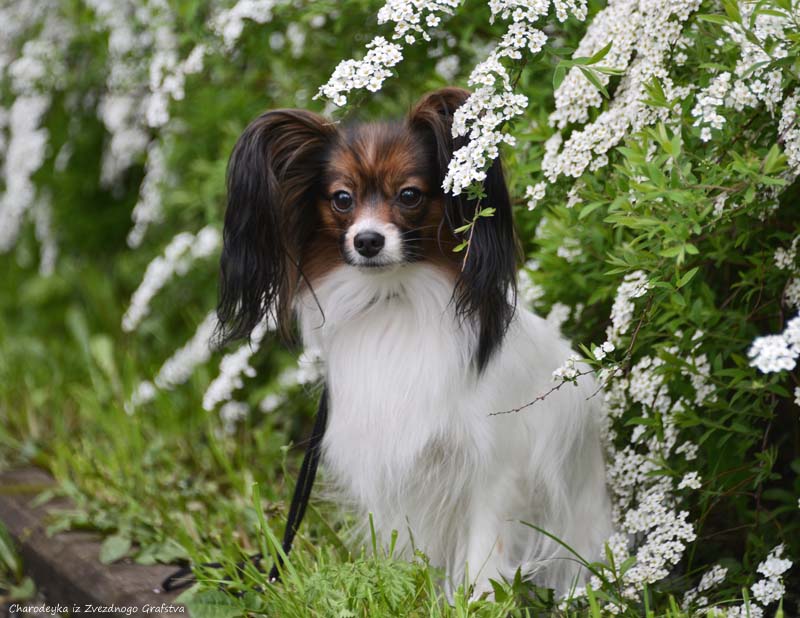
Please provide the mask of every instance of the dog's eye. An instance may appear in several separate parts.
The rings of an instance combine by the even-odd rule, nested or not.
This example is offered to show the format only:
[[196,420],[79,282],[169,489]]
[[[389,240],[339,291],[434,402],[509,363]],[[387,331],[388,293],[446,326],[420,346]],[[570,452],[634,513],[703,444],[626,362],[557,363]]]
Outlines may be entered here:
[[405,207],[412,208],[418,206],[422,199],[422,193],[418,188],[408,187],[401,190],[398,196],[399,203]]
[[352,195],[345,191],[336,191],[332,196],[332,205],[334,209],[340,212],[347,212],[352,209],[353,203]]

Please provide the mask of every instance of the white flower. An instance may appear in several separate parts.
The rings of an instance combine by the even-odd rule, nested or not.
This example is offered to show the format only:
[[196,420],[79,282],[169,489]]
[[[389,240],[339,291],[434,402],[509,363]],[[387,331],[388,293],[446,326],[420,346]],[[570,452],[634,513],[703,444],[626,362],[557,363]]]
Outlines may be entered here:
[[572,354],[560,367],[553,372],[553,379],[560,382],[575,381],[579,376],[580,372],[576,365],[581,359],[578,355]]
[[529,185],[526,187],[525,198],[528,200],[527,203],[528,210],[533,210],[540,200],[544,198],[546,190],[546,182],[540,182],[533,186]]
[[48,137],[48,130],[40,126],[43,117],[50,105],[50,97],[41,95],[18,96],[10,107],[9,122],[10,137],[5,155],[5,164],[3,168],[5,190],[0,196],[0,253],[9,251],[15,244],[22,225],[25,214],[34,204],[36,196],[36,189],[30,177],[41,167],[45,157]]
[[565,321],[569,318],[570,312],[570,307],[560,302],[556,302],[552,306],[550,311],[545,319],[550,325],[559,330]]
[[692,489],[699,489],[701,486],[701,479],[699,475],[696,471],[691,471],[686,474],[682,479],[678,485],[678,490],[687,488]]
[[611,353],[616,349],[614,344],[609,341],[605,341],[605,342],[596,348],[595,347],[594,354],[596,360],[601,361],[606,358],[607,354]]
[[796,362],[797,352],[792,348],[782,333],[781,335],[770,335],[757,338],[750,347],[748,354],[751,360],[750,364],[758,369],[763,373],[779,372],[794,369]]
[[194,261],[208,256],[216,250],[220,242],[219,232],[215,228],[206,227],[196,235],[186,232],[178,233],[165,248],[163,254],[153,259],[147,267],[143,278],[139,286],[132,296],[130,305],[123,316],[122,323],[123,331],[132,332],[150,312],[150,303],[157,293],[176,275],[184,275]]
[[796,236],[788,248],[781,247],[776,250],[774,256],[774,260],[777,267],[782,270],[789,270],[794,269],[797,256],[798,246],[798,242],[800,242],[800,236]]
[[274,9],[282,0],[238,0],[231,8],[220,11],[210,20],[209,24],[214,32],[223,38],[226,48],[232,49],[242,34],[246,19],[261,24],[272,21]]
[[225,355],[220,362],[218,376],[209,384],[203,397],[203,408],[209,411],[213,410],[218,404],[229,401],[234,391],[244,387],[244,381],[242,376],[255,377],[255,371],[250,364],[250,359],[258,350],[267,332],[275,327],[265,318],[254,329],[251,334],[251,340],[242,344],[233,352]]
[[533,281],[529,272],[527,269],[521,269],[518,273],[518,286],[517,291],[519,296],[530,309],[544,296],[544,290],[542,286]]
[[236,424],[245,418],[249,411],[249,407],[246,403],[238,401],[228,401],[221,407],[219,412],[221,420],[223,424],[223,432],[229,435],[235,432]]
[[754,598],[763,605],[768,605],[781,599],[785,592],[782,575],[792,567],[792,561],[781,557],[784,551],[784,545],[778,545],[773,549],[765,560],[758,565],[757,571],[764,577],[750,587]]
[[139,247],[149,226],[160,221],[162,216],[161,201],[160,197],[162,186],[167,178],[166,163],[162,145],[157,141],[153,141],[148,148],[145,175],[139,190],[139,197],[132,211],[133,228],[128,232],[127,243],[132,248]]
[[434,69],[435,73],[441,76],[446,82],[452,82],[458,73],[460,66],[460,58],[456,55],[447,55],[449,56],[444,56],[437,61]]
[[197,328],[193,336],[185,345],[174,352],[172,356],[165,361],[154,379],[154,383],[158,388],[168,390],[186,382],[194,371],[196,367],[208,361],[211,355],[211,338],[218,324],[215,312],[210,312]]
[[339,63],[327,83],[320,87],[317,97],[324,97],[341,107],[347,103],[347,95],[354,90],[365,89],[374,92],[380,90],[385,79],[391,75],[391,69],[403,59],[403,47],[399,40],[409,45],[414,44],[418,36],[427,42],[431,39],[426,29],[438,26],[440,22],[439,14],[452,14],[461,0],[388,0],[378,12],[378,24],[393,23],[392,43],[380,36],[374,38],[367,46],[367,52],[362,60],[345,60]]
[[633,318],[634,306],[633,300],[644,295],[651,288],[646,275],[643,271],[636,271],[626,275],[618,288],[611,312],[611,319],[612,323],[607,332],[608,341],[618,345],[622,335],[626,334]]
[[55,267],[58,254],[58,246],[56,238],[52,228],[52,213],[51,198],[49,194],[45,194],[37,200],[33,208],[35,232],[36,239],[39,243],[40,251],[39,273],[43,276],[49,276],[53,274]]

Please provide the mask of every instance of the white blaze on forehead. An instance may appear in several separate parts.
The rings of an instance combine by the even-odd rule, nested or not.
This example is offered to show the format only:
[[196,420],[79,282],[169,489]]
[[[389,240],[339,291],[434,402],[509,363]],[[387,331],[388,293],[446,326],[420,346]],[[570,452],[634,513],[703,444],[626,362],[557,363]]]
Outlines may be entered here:
[[[345,249],[354,263],[369,263],[374,265],[395,263],[401,261],[403,257],[401,233],[396,225],[371,217],[367,216],[357,219],[348,229],[345,236]],[[385,244],[381,251],[374,258],[366,258],[362,256],[355,250],[354,241],[356,234],[369,231],[376,232],[384,236]]]

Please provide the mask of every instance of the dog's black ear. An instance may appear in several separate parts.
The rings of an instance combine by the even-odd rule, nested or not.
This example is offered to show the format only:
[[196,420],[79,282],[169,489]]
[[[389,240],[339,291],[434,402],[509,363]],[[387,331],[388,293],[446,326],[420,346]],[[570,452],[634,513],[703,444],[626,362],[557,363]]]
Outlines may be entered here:
[[337,131],[326,119],[306,111],[289,109],[266,112],[252,122],[238,139],[228,164],[227,179],[228,198],[224,224],[219,305],[217,309],[219,324],[217,335],[220,344],[239,338],[249,338],[251,331],[268,314],[273,316],[280,331],[286,336],[290,332],[293,295],[299,278],[298,262],[315,215],[314,200],[318,192],[326,152]]
[[[445,195],[445,216],[451,231],[472,221],[477,209],[495,208],[492,217],[479,217],[472,232],[468,255],[460,273],[454,296],[457,313],[474,323],[478,333],[478,342],[474,360],[479,371],[483,369],[503,339],[514,313],[516,302],[516,275],[519,252],[514,226],[512,209],[500,159],[496,158],[488,170],[483,185],[485,196],[480,200],[470,200],[464,195],[455,196]],[[466,138],[452,138],[453,113],[470,96],[468,91],[456,88],[444,88],[425,95],[410,112],[408,121],[413,130],[421,131],[425,137],[439,183],[443,181],[454,151],[466,144]]]

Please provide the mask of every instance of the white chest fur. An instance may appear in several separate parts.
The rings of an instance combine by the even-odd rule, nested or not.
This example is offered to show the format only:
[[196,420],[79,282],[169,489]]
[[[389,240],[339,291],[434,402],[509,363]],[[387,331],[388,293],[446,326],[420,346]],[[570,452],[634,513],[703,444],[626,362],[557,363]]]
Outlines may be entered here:
[[325,441],[325,463],[358,503],[372,509],[387,499],[386,494],[412,474],[425,448],[446,433],[458,432],[459,422],[455,415],[471,373],[468,368],[469,333],[455,325],[451,305],[452,283],[445,275],[430,267],[410,265],[393,272],[363,273],[348,266],[334,272],[315,290],[324,314],[324,321],[312,299],[306,297],[300,311],[303,336],[306,345],[318,348],[325,363],[332,408]]
[[520,406],[552,387],[552,373],[571,352],[568,344],[544,320],[519,308],[503,344],[479,378],[470,363],[475,333],[455,319],[451,302],[453,281],[428,264],[407,265],[390,272],[363,272],[348,266],[339,267],[314,287],[318,303],[307,293],[297,306],[305,346],[318,350],[326,365],[326,379],[330,396],[330,417],[322,448],[327,475],[362,516],[372,512],[378,532],[384,543],[393,529],[400,533],[401,545],[411,537],[457,583],[468,568],[472,579],[488,584],[488,577],[512,576],[518,567],[543,584],[566,590],[579,569],[565,557],[562,548],[519,522],[536,523],[591,558],[598,557],[604,539],[611,533],[598,428],[598,403],[589,398],[596,388],[589,377],[582,378],[577,386],[560,389],[526,413],[491,417],[490,413]]

